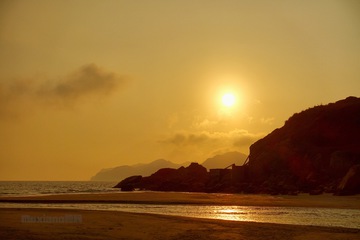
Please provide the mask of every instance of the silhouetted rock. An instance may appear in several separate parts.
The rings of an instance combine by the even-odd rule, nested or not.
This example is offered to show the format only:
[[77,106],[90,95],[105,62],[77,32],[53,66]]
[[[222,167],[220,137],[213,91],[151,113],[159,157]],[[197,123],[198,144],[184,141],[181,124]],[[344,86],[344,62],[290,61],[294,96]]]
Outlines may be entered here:
[[351,167],[338,186],[336,194],[339,195],[348,195],[359,194],[360,192],[360,164],[359,164]]
[[351,97],[326,105],[317,106],[295,114],[286,121],[284,126],[274,131],[251,146],[248,164],[241,166],[229,165],[234,163],[232,153],[208,159],[204,164],[210,166],[219,159],[230,157],[230,161],[225,163],[232,167],[225,169],[225,165],[207,172],[206,168],[194,162],[189,167],[171,168],[164,168],[147,177],[135,177],[124,180],[118,184],[122,189],[127,190],[137,188],[160,191],[220,192],[266,193],[275,195],[280,194],[296,195],[301,192],[306,192],[312,195],[320,194],[324,192],[344,195],[360,193],[360,98]]
[[249,176],[252,176],[248,180],[255,188],[257,193],[263,191],[268,192],[291,191],[295,190],[315,194],[325,191],[330,192],[334,192],[340,181],[353,165],[360,163],[360,99],[355,97],[351,97],[331,104],[313,107],[300,113],[295,114],[287,121],[283,127],[275,130],[264,138],[259,140],[250,147],[249,165]]
[[357,163],[360,156],[356,152],[348,151],[336,151],[331,154],[330,159],[330,166],[329,166],[332,173],[333,174],[338,177],[344,176],[344,175],[350,168],[352,166]]
[[113,187],[116,188],[121,188],[122,191],[133,191],[135,189],[140,187],[141,185],[142,176],[132,176],[123,180],[115,186]]
[[149,177],[144,177],[144,183],[145,189],[160,191],[182,191],[197,192],[204,191],[206,182],[208,178],[207,171],[204,167],[197,163],[192,163],[187,167],[181,167],[178,169],[162,169],[157,172]]
[[130,189],[132,185],[133,187],[147,190],[160,191],[177,191],[200,192],[205,191],[206,184],[209,177],[206,168],[197,163],[192,163],[187,167],[181,167],[178,169],[165,168],[159,170],[150,176],[140,178],[136,177],[128,178],[122,181],[114,187],[119,187],[123,190],[124,189]]

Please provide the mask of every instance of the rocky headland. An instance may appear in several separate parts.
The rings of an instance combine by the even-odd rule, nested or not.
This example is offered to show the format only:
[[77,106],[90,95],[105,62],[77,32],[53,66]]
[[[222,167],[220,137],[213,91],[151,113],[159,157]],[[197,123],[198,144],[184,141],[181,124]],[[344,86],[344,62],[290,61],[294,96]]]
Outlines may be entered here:
[[233,165],[229,168],[213,169],[208,170],[204,167],[196,163],[176,169],[170,168],[161,169],[147,177],[138,176],[128,177],[115,186],[125,190],[141,189],[161,191],[217,192],[233,192],[279,194],[295,194],[303,192],[313,194],[320,194],[324,192],[340,195],[360,194],[360,99],[356,97],[347,97],[349,98],[325,105],[316,106],[295,114],[286,121],[283,127],[276,129],[265,137],[251,145],[248,160],[244,165],[240,166]]

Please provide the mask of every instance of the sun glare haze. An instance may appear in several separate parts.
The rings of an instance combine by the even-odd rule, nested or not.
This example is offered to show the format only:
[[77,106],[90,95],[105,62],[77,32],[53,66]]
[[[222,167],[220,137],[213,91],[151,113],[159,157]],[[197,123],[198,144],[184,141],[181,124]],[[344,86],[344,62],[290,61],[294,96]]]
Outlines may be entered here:
[[234,106],[236,102],[236,98],[235,98],[234,94],[230,93],[227,93],[223,95],[222,98],[222,102],[224,106],[228,107],[232,107]]
[[118,0],[0,0],[0,239],[100,239],[280,239],[360,239],[360,0]]
[[358,96],[360,87],[359,47],[360,37],[360,9],[358,1],[337,0],[319,1],[218,1],[210,0],[188,1],[147,1],[99,0],[60,1],[18,0],[20,1],[0,1],[0,180],[87,180],[102,169],[151,162],[157,159],[165,159],[179,164],[185,162],[201,162],[220,153],[238,151],[247,155],[251,144],[281,126],[294,113],[316,105],[333,102],[351,95]]

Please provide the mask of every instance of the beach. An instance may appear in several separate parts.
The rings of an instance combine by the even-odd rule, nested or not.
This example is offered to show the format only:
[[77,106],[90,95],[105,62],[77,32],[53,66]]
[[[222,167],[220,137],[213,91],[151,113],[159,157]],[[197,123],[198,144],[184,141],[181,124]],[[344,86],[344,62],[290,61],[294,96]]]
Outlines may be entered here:
[[[2,209],[0,213],[1,222],[0,227],[0,239],[55,239],[59,240],[70,239],[155,239],[176,239],[180,240],[187,239],[245,239],[249,240],[254,239],[295,239],[299,240],[312,239],[360,239],[360,230],[351,229],[302,226],[241,222],[187,218],[159,215],[127,213],[123,212],[99,211],[73,210],[51,209]],[[34,216],[49,216],[82,215],[82,223],[27,223],[21,222],[21,217],[25,215]]]
[[[110,239],[250,239],[340,239],[360,239],[360,229],[354,229],[334,227],[325,227],[264,223],[231,221],[148,214],[131,213],[116,211],[101,211],[69,209],[14,208],[2,208],[0,212],[0,239]],[[103,202],[175,204],[208,204],[231,205],[284,206],[351,208],[359,209],[360,196],[337,197],[329,195],[309,196],[310,195],[289,196],[250,195],[232,194],[203,194],[147,192],[134,192],[132,193],[77,194],[52,195],[20,197],[1,197],[0,201],[18,202],[22,203],[35,202],[47,203],[72,202],[76,203]],[[81,221],[71,222],[44,222],[24,221],[24,216],[54,219],[66,216],[81,216]]]

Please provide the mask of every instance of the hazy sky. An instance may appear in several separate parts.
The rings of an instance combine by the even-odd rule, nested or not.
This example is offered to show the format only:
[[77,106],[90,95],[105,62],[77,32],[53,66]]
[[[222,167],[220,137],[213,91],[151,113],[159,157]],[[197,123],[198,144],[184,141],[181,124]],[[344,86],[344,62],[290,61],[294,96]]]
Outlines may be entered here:
[[[127,1],[96,0],[52,1],[42,0],[0,1],[0,180],[86,180],[101,169],[127,164],[144,163],[163,158],[176,162],[195,161],[201,162],[215,154],[236,150],[247,154],[252,143],[280,126],[294,113],[321,104],[325,104],[350,96],[360,96],[360,0],[308,0],[300,1],[278,0],[175,0]],[[221,97],[230,92],[237,98],[233,106],[227,107],[222,104]]]

